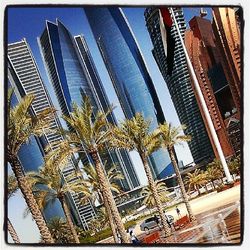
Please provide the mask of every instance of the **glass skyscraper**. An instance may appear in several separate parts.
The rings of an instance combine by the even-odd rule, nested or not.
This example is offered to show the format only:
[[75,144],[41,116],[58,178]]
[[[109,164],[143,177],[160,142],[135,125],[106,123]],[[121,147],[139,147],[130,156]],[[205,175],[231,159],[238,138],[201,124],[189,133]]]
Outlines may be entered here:
[[[81,93],[89,97],[94,108],[94,111],[101,110],[107,110],[110,106],[94,65],[86,43],[83,36],[72,37],[70,33],[62,23],[58,19],[56,24],[48,21],[46,23],[46,27],[39,40],[40,48],[50,80],[53,86],[63,114],[68,116],[72,109],[72,101],[80,105],[82,100]],[[107,149],[103,156],[107,161],[107,165],[115,164],[118,170],[122,172],[125,178],[119,182],[123,190],[127,191],[139,186],[139,182],[131,160],[127,151],[115,150],[117,151],[111,151]],[[109,118],[110,122],[115,123],[115,119],[113,114],[110,114]],[[83,164],[88,163],[88,154],[83,160]]]
[[[96,68],[85,39],[82,35],[79,35],[74,37],[81,60],[80,61],[83,67],[87,73],[88,79],[92,90],[98,98],[96,98],[96,103],[97,101],[98,108],[105,112],[108,111],[111,105],[110,104],[106,93]],[[128,153],[127,150],[116,150],[115,154],[114,152],[109,152],[112,153],[112,158],[117,159],[114,161],[120,161],[124,167],[123,169],[123,173],[129,185],[129,189],[137,188],[140,184],[132,162]],[[112,111],[107,118],[110,123],[116,125],[117,121]]]
[[[151,120],[151,130],[155,129],[158,125],[158,123],[163,123],[165,119],[152,81],[147,69],[138,45],[126,19],[121,9],[116,7],[85,7],[84,9],[96,41],[110,76],[126,118],[131,118],[138,112],[142,113],[145,118]],[[163,170],[167,175],[171,175],[173,171],[168,153],[164,150],[159,150],[150,156],[149,161],[152,170],[155,177],[158,178]]]
[[[42,80],[37,66],[31,50],[25,38],[23,40],[8,45],[9,73],[9,79],[13,79],[11,82],[13,87],[17,88],[20,97],[21,97],[27,94],[33,94],[35,98],[32,104],[32,110],[35,115],[47,108],[52,106],[52,103]],[[48,132],[41,138],[36,138],[38,144],[35,144],[35,138],[31,138],[34,145],[24,145],[19,152],[19,157],[25,170],[30,169],[31,159],[34,159],[32,170],[36,170],[42,165],[38,165],[44,162],[42,158],[44,154],[43,150],[46,145],[50,145],[51,149],[56,149],[59,142],[63,140],[62,136],[57,134],[54,132]],[[71,192],[67,197],[72,216],[77,225],[87,229],[87,221],[93,218],[95,211],[91,203],[86,205],[82,205],[77,194]],[[62,211],[57,210],[62,207],[59,202],[56,208],[53,206],[44,213],[49,218],[63,215]],[[63,169],[63,177],[70,176],[75,169],[72,158],[72,161]],[[60,121],[56,115],[55,118],[50,121],[50,129],[57,129],[61,127]]]
[[[177,31],[174,24],[171,29],[171,33],[175,40],[174,63],[172,75],[168,75],[167,70],[167,59],[164,52],[164,48],[162,43],[159,20],[159,13],[158,8],[152,7],[146,9],[144,14],[147,28],[153,44],[152,52],[155,59],[167,85],[174,105],[181,123],[187,126],[185,133],[192,136],[192,140],[188,144],[195,162],[198,163],[210,158],[213,159],[214,155],[212,147],[196,100],[194,92],[192,88],[191,81],[189,74],[183,49],[179,40],[178,37]],[[180,28],[180,31],[183,37],[186,29],[186,25],[183,12],[181,8],[173,8],[176,20]]]

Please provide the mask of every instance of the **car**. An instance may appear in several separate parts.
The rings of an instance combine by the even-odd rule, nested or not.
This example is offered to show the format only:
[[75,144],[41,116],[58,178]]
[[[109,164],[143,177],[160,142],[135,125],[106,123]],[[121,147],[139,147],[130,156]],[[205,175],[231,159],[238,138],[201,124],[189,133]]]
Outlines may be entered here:
[[[160,218],[157,216],[153,216],[155,217],[151,217],[144,220],[140,225],[141,232],[142,231],[149,232],[149,230],[154,228],[158,226],[160,228],[162,227]],[[173,224],[174,220],[174,217],[171,215],[166,215],[168,223],[171,224]],[[158,219],[158,224],[157,222]]]
[[[140,225],[141,232],[142,231],[148,232],[149,230],[154,228],[158,226],[156,217],[152,217],[145,219]],[[158,219],[159,221],[159,218]]]

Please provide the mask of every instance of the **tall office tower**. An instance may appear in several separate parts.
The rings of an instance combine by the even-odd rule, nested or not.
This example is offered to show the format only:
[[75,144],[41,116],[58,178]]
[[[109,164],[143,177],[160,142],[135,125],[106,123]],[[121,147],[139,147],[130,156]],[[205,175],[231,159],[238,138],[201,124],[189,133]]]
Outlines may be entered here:
[[[209,160],[214,158],[213,150],[197,103],[192,86],[189,74],[183,49],[178,37],[177,31],[174,25],[171,29],[171,33],[175,40],[174,63],[172,75],[168,75],[167,70],[167,59],[164,52],[164,48],[162,43],[159,22],[159,12],[158,8],[153,7],[146,9],[144,14],[147,28],[150,35],[153,46],[152,53],[155,59],[167,85],[174,105],[181,123],[187,126],[185,133],[191,135],[192,139],[188,144],[195,162],[195,163],[199,163],[205,160]],[[181,8],[173,8],[176,19],[179,26],[183,39],[186,28],[186,24],[184,18],[183,12]]]
[[[44,60],[45,65],[59,102],[63,114],[68,116],[72,109],[72,103],[73,101],[80,105],[82,100],[81,93],[89,97],[93,106],[95,111],[100,110],[106,111],[110,105],[94,65],[85,41],[82,36],[78,36],[74,39],[66,28],[58,19],[56,24],[48,21],[46,23],[46,27],[39,40],[41,52]],[[118,170],[122,172],[125,178],[119,182],[124,191],[128,191],[140,185],[133,165],[127,151],[123,151],[119,150],[113,151],[107,149],[101,158],[107,160],[107,165],[115,164]],[[113,113],[108,118],[115,125],[115,119]],[[86,155],[83,160],[84,164],[88,163],[88,155]]]
[[[15,91],[15,95],[14,102],[17,103],[20,99],[22,97],[28,94],[33,94],[35,98],[32,104],[32,112],[35,116],[45,109],[52,106],[49,96],[42,80],[30,48],[26,40],[24,38],[23,40],[13,43],[8,44],[8,80],[9,86],[13,87]],[[31,143],[27,145],[23,145],[20,150],[18,156],[22,164],[25,171],[35,171],[44,164],[43,158],[45,146],[50,145],[52,150],[57,148],[56,144],[63,139],[61,136],[52,132],[47,132],[43,137],[39,138],[32,136],[31,139]],[[54,216],[61,216],[64,214],[60,210],[61,205],[59,203],[51,209],[45,211],[45,216],[47,220]],[[73,211],[74,219],[79,220],[79,216],[75,202],[79,200],[76,195],[69,196],[68,201]],[[55,115],[55,118],[49,121],[51,129],[59,128],[60,124],[58,119]],[[74,168],[73,164],[69,164],[63,173],[64,177],[65,177],[73,172]]]
[[[138,45],[126,19],[121,9],[114,7],[101,8],[97,7],[92,8],[85,7],[84,9],[93,33],[115,89],[117,95],[126,118],[132,118],[137,112],[141,112],[145,118],[151,120],[150,130],[157,128],[159,122],[163,123],[165,119],[152,81],[147,69],[142,55]],[[158,150],[149,157],[149,162],[155,178],[161,178],[172,174],[173,170],[168,153],[163,150]]]
[[241,28],[242,25],[241,22],[242,8],[217,8],[213,7],[213,21],[212,25],[214,34],[216,39],[216,46],[220,49],[222,57],[221,64],[225,74],[226,80],[230,89],[236,109],[233,110],[233,112],[228,112],[227,115],[228,116],[225,120],[230,140],[236,153],[240,153],[240,126],[241,128],[240,122],[241,116],[240,112],[241,98],[241,90],[242,86],[241,81]]
[[219,8],[213,7],[213,21],[212,25],[214,34],[216,39],[216,47],[218,47],[222,54],[222,58],[221,63],[229,86],[237,109],[237,113],[236,118],[240,120],[240,113],[241,91],[241,39],[240,30],[241,30],[238,13],[242,11],[240,7],[236,12],[234,8]]
[[[89,82],[97,96],[98,107],[105,112],[109,110],[110,106],[111,106],[104,88],[94,63],[88,47],[86,41],[82,35],[79,35],[74,37],[80,56],[82,65],[85,69],[89,78]],[[131,159],[127,150],[116,150],[116,154],[112,157],[118,156],[121,162],[123,162],[124,166],[123,170],[124,174],[130,185],[129,189],[133,189],[140,186],[139,180]],[[112,111],[107,117],[108,121],[112,124],[117,125],[117,121]]]
[[[225,116],[237,107],[233,104],[233,100],[221,63],[221,57],[220,52],[215,45],[215,38],[212,29],[211,21],[201,17],[195,16],[189,21],[190,30],[187,30],[185,34],[185,44],[199,83],[202,92],[218,137],[225,157],[233,156],[234,152],[228,136],[226,125],[224,123]],[[219,158],[216,148],[211,137],[209,128],[206,122],[205,115],[199,101],[197,95],[196,97],[208,132],[216,157]]]

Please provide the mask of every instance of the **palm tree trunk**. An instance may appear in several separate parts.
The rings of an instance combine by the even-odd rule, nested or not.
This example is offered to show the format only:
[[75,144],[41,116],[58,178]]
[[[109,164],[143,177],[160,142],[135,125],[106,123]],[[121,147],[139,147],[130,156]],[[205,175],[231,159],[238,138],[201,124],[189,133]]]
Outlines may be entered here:
[[27,205],[28,206],[33,218],[35,221],[37,225],[41,235],[45,243],[54,243],[54,239],[53,239],[49,230],[46,224],[43,216],[38,206],[31,189],[25,177],[19,160],[16,156],[12,155],[11,157],[9,154],[9,158],[8,161],[10,164],[14,173],[20,189]]
[[190,221],[196,221],[196,219],[192,211],[187,194],[182,180],[180,172],[175,159],[173,150],[174,149],[170,148],[168,149],[171,160],[174,167],[174,168],[178,182],[178,183],[180,187],[183,199],[187,210],[189,215]]
[[141,158],[144,166],[145,171],[148,181],[150,188],[152,191],[153,196],[155,200],[156,206],[160,216],[163,227],[164,233],[165,233],[165,237],[167,237],[171,235],[171,230],[168,226],[166,219],[166,217],[163,211],[162,204],[156,188],[155,182],[152,175],[148,162],[146,155],[144,153],[140,153]]
[[16,243],[20,243],[19,237],[18,236],[10,220],[9,219],[8,217],[7,219],[7,225],[8,231],[10,234],[15,244]]
[[65,214],[66,218],[67,221],[69,226],[75,242],[79,244],[80,242],[75,228],[73,222],[71,218],[71,214],[67,204],[64,196],[61,196],[59,199]]
[[108,180],[106,176],[97,150],[95,148],[90,154],[92,158],[96,168],[96,170],[100,185],[102,194],[107,203],[106,205],[109,206],[105,209],[110,209],[110,211],[113,217],[113,219],[117,227],[118,232],[119,232],[121,237],[122,243],[130,243],[130,241],[127,234],[124,226],[121,220],[121,218],[112,194]]
[[114,241],[115,243],[119,243],[119,241],[115,225],[113,219],[111,211],[107,208],[109,207],[107,202],[106,199],[107,198],[103,198],[104,207],[105,207],[108,217],[111,230],[113,235]]

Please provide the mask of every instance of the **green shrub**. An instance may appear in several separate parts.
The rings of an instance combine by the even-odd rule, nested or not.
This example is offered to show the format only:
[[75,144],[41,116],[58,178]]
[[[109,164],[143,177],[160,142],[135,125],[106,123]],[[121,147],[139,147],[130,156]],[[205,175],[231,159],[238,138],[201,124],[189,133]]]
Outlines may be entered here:
[[112,236],[112,233],[110,228],[106,228],[108,229],[105,229],[99,232],[94,235],[89,235],[85,237],[80,238],[80,242],[83,243],[89,244],[90,243],[95,243],[111,236]]
[[[99,232],[94,235],[88,235],[84,237],[80,237],[80,242],[83,243],[88,244],[92,244],[107,238],[111,236],[112,236],[112,232],[110,228],[108,228]],[[127,229],[137,224],[136,223],[135,221],[129,221],[123,225],[125,226],[125,229]]]
[[131,220],[133,221],[129,221],[124,224],[125,229],[127,229],[131,227],[136,225],[136,221]]

